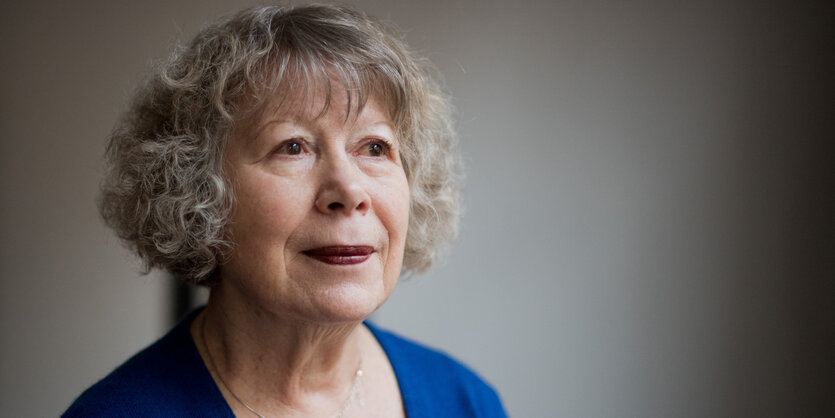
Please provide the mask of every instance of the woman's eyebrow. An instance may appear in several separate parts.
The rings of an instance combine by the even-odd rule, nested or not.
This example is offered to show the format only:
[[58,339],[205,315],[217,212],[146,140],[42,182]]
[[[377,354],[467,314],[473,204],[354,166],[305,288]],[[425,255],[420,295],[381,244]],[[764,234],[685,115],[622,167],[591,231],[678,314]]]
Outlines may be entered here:
[[393,131],[395,131],[394,123],[388,120],[380,120],[372,123],[368,126],[372,126],[383,125],[387,127]]
[[365,129],[374,129],[380,127],[386,128],[391,131],[392,135],[396,135],[396,130],[393,122],[383,119],[377,121],[366,124],[362,127]]
[[298,125],[300,121],[296,118],[292,117],[281,117],[268,120],[264,123],[257,127],[257,129],[249,136],[251,141],[255,141],[268,127],[275,125],[289,124],[293,124]]

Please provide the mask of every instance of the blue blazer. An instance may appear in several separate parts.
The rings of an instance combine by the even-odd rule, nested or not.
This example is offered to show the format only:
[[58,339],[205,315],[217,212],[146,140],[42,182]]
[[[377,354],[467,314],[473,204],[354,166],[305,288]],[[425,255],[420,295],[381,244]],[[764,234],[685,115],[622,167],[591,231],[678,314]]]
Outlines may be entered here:
[[[202,361],[189,331],[189,326],[200,310],[192,312],[162,338],[137,354],[83,393],[61,417],[235,417]],[[448,356],[386,331],[366,321],[366,325],[377,339],[387,355],[396,375],[407,417],[507,417],[496,391],[472,371]]]

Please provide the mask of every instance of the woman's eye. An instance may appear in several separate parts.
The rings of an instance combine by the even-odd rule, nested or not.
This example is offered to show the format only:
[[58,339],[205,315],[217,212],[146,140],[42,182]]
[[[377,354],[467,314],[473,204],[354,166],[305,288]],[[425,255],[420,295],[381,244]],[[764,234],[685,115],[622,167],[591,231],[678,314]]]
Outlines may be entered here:
[[300,141],[291,140],[284,143],[278,147],[277,151],[282,154],[289,155],[297,155],[301,154],[303,150],[303,146]]
[[378,141],[376,142],[372,142],[366,145],[366,149],[367,155],[374,157],[379,157],[388,154],[390,146],[384,142]]
[[302,149],[301,145],[297,142],[292,142],[287,144],[286,149],[287,149],[287,153],[291,155],[296,155],[300,153],[301,153]]
[[371,144],[369,147],[370,154],[373,156],[378,156],[382,155],[383,151],[383,147],[379,144],[375,143],[376,144]]

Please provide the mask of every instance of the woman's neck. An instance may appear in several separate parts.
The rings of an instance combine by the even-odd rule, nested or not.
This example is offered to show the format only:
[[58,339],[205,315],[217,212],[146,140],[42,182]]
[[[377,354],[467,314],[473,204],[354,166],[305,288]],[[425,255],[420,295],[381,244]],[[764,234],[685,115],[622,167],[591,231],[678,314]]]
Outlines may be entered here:
[[289,415],[288,412],[316,415],[327,415],[329,411],[339,411],[350,395],[358,367],[361,362],[359,322],[335,323],[317,323],[262,309],[238,300],[229,292],[224,293],[222,288],[213,289],[206,309],[192,323],[192,333],[198,346],[216,381],[221,380],[219,387],[225,386],[224,394],[231,406],[236,398],[265,415]]

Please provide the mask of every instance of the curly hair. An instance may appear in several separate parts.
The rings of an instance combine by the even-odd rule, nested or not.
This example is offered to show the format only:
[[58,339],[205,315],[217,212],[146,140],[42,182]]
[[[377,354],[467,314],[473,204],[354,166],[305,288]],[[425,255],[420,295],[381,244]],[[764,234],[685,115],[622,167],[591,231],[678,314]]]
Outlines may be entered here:
[[380,98],[387,105],[401,143],[401,158],[410,188],[410,213],[403,265],[406,272],[424,272],[438,259],[445,245],[456,235],[460,211],[459,168],[450,103],[431,64],[408,49],[400,35],[390,27],[359,12],[344,7],[319,5],[294,8],[264,7],[245,10],[202,29],[188,45],[178,48],[168,59],[156,64],[137,90],[132,102],[110,136],[106,154],[107,170],[99,202],[100,211],[105,221],[143,261],[147,270],[159,267],[190,283],[213,283],[216,270],[233,245],[223,235],[234,203],[234,191],[223,172],[224,149],[231,132],[283,93],[310,96],[318,87],[326,90],[326,108],[330,100],[330,80],[335,75],[348,93],[348,103],[361,109],[370,95]]

